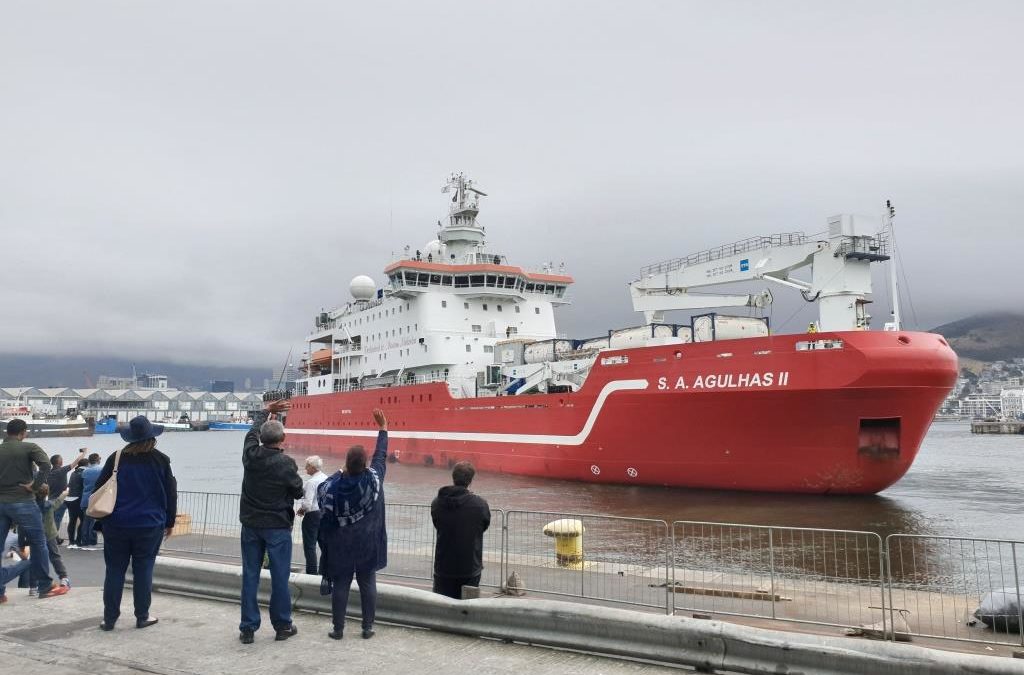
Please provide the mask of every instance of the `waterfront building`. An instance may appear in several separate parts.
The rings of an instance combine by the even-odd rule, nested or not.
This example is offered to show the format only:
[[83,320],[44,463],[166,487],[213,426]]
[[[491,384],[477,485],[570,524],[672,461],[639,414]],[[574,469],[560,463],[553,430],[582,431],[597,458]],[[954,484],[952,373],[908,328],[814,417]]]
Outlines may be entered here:
[[99,376],[97,383],[97,388],[106,389],[168,389],[168,376],[162,375],[143,373],[135,373],[130,376],[113,376],[103,375]]
[[975,418],[999,417],[1003,414],[1002,407],[1002,401],[999,395],[974,394],[961,399],[960,404],[960,414],[966,417]]
[[245,418],[262,407],[262,397],[257,393],[234,392],[198,392],[159,388],[140,389],[136,388],[109,389],[103,388],[55,388],[8,387],[0,389],[0,400],[15,402],[30,406],[35,413],[63,414],[72,409],[77,409],[84,415],[100,419],[112,415],[124,423],[138,415],[143,415],[154,421],[176,420],[185,414],[193,421],[225,421]]
[[1024,388],[1016,388],[1014,389],[1003,389],[1000,395],[1002,412],[1003,416],[1009,419],[1020,419],[1024,418]]

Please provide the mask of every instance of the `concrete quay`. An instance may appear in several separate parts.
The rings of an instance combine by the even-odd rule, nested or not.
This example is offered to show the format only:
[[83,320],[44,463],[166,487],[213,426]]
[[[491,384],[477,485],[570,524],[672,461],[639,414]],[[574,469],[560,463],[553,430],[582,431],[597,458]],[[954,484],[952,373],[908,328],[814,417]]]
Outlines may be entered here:
[[654,675],[680,671],[666,667],[568,651],[541,648],[379,623],[374,639],[360,640],[359,623],[350,621],[345,639],[339,642],[326,638],[332,624],[328,615],[298,612],[294,618],[299,634],[286,642],[275,642],[264,610],[264,624],[253,645],[241,645],[237,639],[238,605],[230,603],[171,594],[155,594],[152,611],[161,623],[144,630],[136,630],[131,612],[131,591],[126,589],[120,624],[111,633],[99,631],[103,600],[100,588],[75,588],[65,597],[42,601],[29,597],[22,589],[8,588],[10,602],[0,607],[0,673],[62,675],[192,674],[309,675],[316,673],[463,673],[591,675]]

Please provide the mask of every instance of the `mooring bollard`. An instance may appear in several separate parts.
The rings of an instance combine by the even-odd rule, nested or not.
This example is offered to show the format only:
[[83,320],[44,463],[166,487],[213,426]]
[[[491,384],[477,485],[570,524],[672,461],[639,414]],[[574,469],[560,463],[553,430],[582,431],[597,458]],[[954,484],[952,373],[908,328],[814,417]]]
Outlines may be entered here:
[[579,566],[583,560],[583,534],[585,529],[581,520],[575,519],[560,519],[549,523],[543,527],[543,534],[555,538],[555,552],[557,564],[562,567],[568,567]]

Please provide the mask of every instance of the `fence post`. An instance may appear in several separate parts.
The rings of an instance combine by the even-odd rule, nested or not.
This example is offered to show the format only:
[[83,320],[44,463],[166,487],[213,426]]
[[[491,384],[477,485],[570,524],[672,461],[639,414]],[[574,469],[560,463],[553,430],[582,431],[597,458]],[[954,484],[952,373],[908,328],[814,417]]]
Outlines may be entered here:
[[[893,597],[893,581],[891,569],[891,563],[892,559],[891,552],[891,540],[894,535],[891,534],[886,537],[884,544],[884,550],[882,554],[884,563],[884,568],[883,572],[885,583],[888,589],[889,605],[889,614],[891,630],[891,641],[896,643],[895,613]],[[886,593],[883,589],[883,598]]]
[[508,517],[510,512],[506,511],[501,511],[502,516],[501,521],[501,568],[500,587],[503,591],[507,590],[507,582],[509,574],[508,553]]
[[[885,602],[886,588],[886,565],[887,555],[881,538],[876,532],[874,535],[878,541],[879,547],[879,563],[881,606],[883,641],[886,635],[886,606]],[[889,626],[892,631],[892,641],[895,642],[895,625],[890,619]]]
[[675,551],[674,532],[674,527],[667,522],[665,522],[667,538],[666,565],[665,576],[666,602],[666,615],[670,616],[674,614],[674,585],[671,581],[671,577],[674,576],[674,555]]
[[1014,580],[1017,599],[1018,615],[1018,628],[1021,644],[1024,645],[1024,608],[1021,604],[1021,592],[1020,588],[1021,578],[1019,570],[1016,552],[1016,542],[1011,543],[1011,550],[1014,573]]
[[209,518],[209,507],[210,493],[206,493],[205,498],[203,518],[203,522],[200,545],[200,553],[205,553],[205,542],[207,525]]
[[771,604],[772,619],[776,619],[776,605],[775,582],[774,553],[773,532],[773,528],[769,527],[768,529],[769,547],[769,560],[770,582]]

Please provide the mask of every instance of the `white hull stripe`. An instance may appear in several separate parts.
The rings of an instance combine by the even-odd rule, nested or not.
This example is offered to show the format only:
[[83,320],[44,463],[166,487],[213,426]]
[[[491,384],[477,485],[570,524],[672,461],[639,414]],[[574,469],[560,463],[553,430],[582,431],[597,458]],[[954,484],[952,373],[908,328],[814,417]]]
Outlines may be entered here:
[[[609,395],[618,391],[645,390],[650,385],[646,379],[634,379],[608,382],[600,391],[582,429],[576,435],[551,435],[504,433],[469,432],[413,431],[389,431],[389,437],[397,439],[415,439],[445,441],[467,441],[478,442],[581,446],[587,439]],[[303,435],[361,437],[373,438],[377,436],[377,431],[367,430],[321,429],[301,429],[288,427],[286,434]]]

